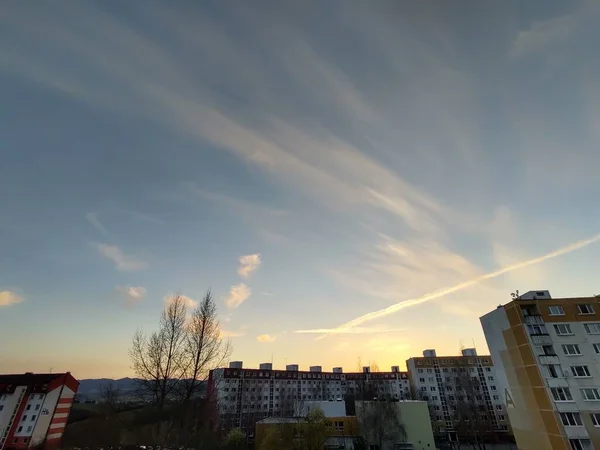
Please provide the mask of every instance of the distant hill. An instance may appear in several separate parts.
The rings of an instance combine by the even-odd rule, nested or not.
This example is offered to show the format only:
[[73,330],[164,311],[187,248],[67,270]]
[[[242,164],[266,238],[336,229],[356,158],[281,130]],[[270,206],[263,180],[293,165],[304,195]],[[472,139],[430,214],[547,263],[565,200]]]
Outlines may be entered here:
[[[103,389],[112,384],[112,388],[117,389],[121,395],[128,396],[134,394],[138,386],[139,379],[133,378],[123,378],[115,380],[106,378],[102,378],[98,379],[87,379],[79,380],[79,387],[77,395],[81,401],[92,400],[97,400],[101,398]],[[201,382],[199,386],[201,394],[205,389],[205,382]]]
[[123,378],[115,380],[104,378],[98,379],[87,379],[79,380],[78,397],[94,398],[99,397],[104,389],[111,384],[113,388],[118,389],[123,394],[131,393],[136,390],[138,380],[134,378]]

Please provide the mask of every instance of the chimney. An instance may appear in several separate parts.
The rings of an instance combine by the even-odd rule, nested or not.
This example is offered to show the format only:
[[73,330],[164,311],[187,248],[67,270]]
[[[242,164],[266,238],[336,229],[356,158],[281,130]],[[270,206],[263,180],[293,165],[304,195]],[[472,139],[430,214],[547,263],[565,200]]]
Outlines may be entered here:
[[243,365],[243,362],[241,361],[232,361],[231,363],[230,361],[229,368],[232,369],[242,369]]
[[286,365],[286,371],[293,371],[297,372],[299,369],[297,364],[288,364],[290,365]]
[[322,366],[310,366],[309,371],[312,372],[322,372]]
[[366,374],[370,373],[370,367],[366,366],[364,366],[363,369],[363,373],[368,373]]
[[477,353],[475,348],[466,348],[462,350],[462,356],[477,356]]
[[259,369],[262,370],[272,370],[272,363],[262,363],[259,365]]
[[333,373],[343,373],[343,371],[342,367],[334,367],[333,369]]
[[391,369],[392,373],[399,373],[399,366],[392,366]]
[[423,351],[423,357],[436,357],[436,353],[435,349],[428,349]]

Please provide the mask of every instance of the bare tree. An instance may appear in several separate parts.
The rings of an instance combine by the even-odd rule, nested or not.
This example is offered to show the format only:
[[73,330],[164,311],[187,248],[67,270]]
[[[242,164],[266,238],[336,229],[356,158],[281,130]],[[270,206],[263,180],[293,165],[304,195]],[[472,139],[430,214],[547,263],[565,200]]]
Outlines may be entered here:
[[147,444],[191,445],[197,448],[213,445],[215,425],[215,406],[212,398],[200,398],[200,388],[204,387],[210,371],[226,362],[231,353],[231,343],[223,338],[217,316],[216,306],[209,291],[193,312],[188,316],[189,300],[179,293],[169,299],[161,315],[158,330],[148,335],[140,331],[135,334],[130,352],[133,368],[137,377],[140,381],[140,392],[144,398],[149,399],[154,407],[140,415],[140,421],[144,422],[146,441],[139,444]]
[[373,445],[377,445],[381,450],[387,444],[398,444],[406,442],[406,432],[400,417],[400,410],[398,407],[398,402],[390,401],[364,401],[358,402],[356,414],[359,422],[361,433],[367,443]]
[[406,441],[406,433],[400,417],[400,410],[398,406],[398,401],[392,401],[377,397],[377,387],[379,380],[375,379],[371,379],[367,376],[357,386],[355,397],[355,411],[359,424],[361,433],[366,443],[383,448],[386,443],[398,444]]
[[184,355],[186,362],[183,373],[183,397],[185,401],[190,400],[197,392],[202,383],[208,379],[209,372],[214,368],[222,366],[231,356],[232,348],[230,341],[223,339],[219,322],[217,316],[217,308],[209,290],[201,302],[192,313],[187,325]]
[[493,420],[494,411],[488,411],[484,398],[485,395],[478,379],[470,376],[467,372],[461,372],[451,379],[448,391],[453,393],[449,397],[450,400],[448,406],[452,409],[454,426],[459,440],[463,440],[471,443],[474,448],[485,449],[484,440],[492,438],[494,433]]
[[135,374],[140,380],[140,387],[142,396],[151,398],[153,404],[162,410],[168,397],[172,394],[185,374],[186,360],[185,361],[187,336],[185,327],[187,315],[186,301],[181,294],[177,294],[169,300],[162,313],[158,330],[147,336],[140,330],[134,336],[130,354]]

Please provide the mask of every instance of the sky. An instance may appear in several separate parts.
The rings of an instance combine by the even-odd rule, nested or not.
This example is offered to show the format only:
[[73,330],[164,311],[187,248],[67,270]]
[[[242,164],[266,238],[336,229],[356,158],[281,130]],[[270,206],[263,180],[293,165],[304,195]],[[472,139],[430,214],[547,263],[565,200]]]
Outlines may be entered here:
[[511,292],[548,289],[554,297],[597,295],[600,221],[598,170],[600,166],[600,57],[598,53],[600,6],[596,1],[371,1],[183,1],[172,3],[152,0],[112,1],[69,0],[58,2],[1,2],[0,20],[0,372],[69,371],[79,378],[132,376],[128,352],[135,330],[153,331],[167,296],[182,291],[191,308],[210,288],[217,303],[223,333],[235,346],[232,358],[251,368],[272,361],[277,369],[287,364],[337,366],[350,370],[374,362],[383,370],[431,347],[448,356],[474,344],[481,353],[488,351],[478,318],[509,299]]

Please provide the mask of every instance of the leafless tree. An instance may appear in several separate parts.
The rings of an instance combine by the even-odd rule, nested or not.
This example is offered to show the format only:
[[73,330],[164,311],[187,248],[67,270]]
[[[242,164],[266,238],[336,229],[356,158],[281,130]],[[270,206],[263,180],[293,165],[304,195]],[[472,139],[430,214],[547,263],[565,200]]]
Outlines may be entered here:
[[375,385],[377,380],[370,380],[366,379],[358,384],[355,399],[355,408],[361,434],[367,443],[371,445],[376,445],[382,449],[386,443],[398,444],[406,441],[406,433],[400,417],[400,411],[397,401],[392,401],[381,399],[377,397]]
[[232,348],[230,341],[223,339],[219,322],[217,316],[217,308],[209,290],[201,302],[192,313],[187,324],[184,351],[185,364],[182,377],[183,397],[185,401],[190,400],[197,392],[200,385],[208,379],[209,372],[214,368],[222,366],[231,356]]
[[186,345],[187,339],[186,328],[187,310],[185,298],[181,294],[177,294],[169,300],[161,315],[159,329],[148,336],[140,330],[134,335],[132,346],[130,353],[134,371],[140,382],[141,395],[151,398],[153,404],[161,411],[164,407],[167,399],[175,390],[185,374],[186,362]]
[[232,348],[230,342],[222,337],[216,306],[209,290],[192,314],[188,314],[189,300],[180,293],[169,299],[161,315],[158,330],[148,335],[139,330],[134,336],[130,354],[134,371],[140,382],[140,394],[151,402],[152,409],[148,409],[139,416],[144,425],[146,441],[139,444],[193,445],[198,448],[212,441],[211,431],[214,427],[212,420],[215,415],[216,405],[212,404],[212,395],[202,399],[199,394],[201,387],[205,386],[210,370],[223,365],[230,356]]
[[460,371],[456,376],[450,378],[447,388],[449,400],[448,405],[453,413],[453,417],[454,427],[460,440],[468,441],[476,448],[485,449],[484,440],[492,438],[494,433],[493,420],[494,411],[488,411],[484,398],[485,394],[481,385],[478,379],[469,375],[469,373]]

